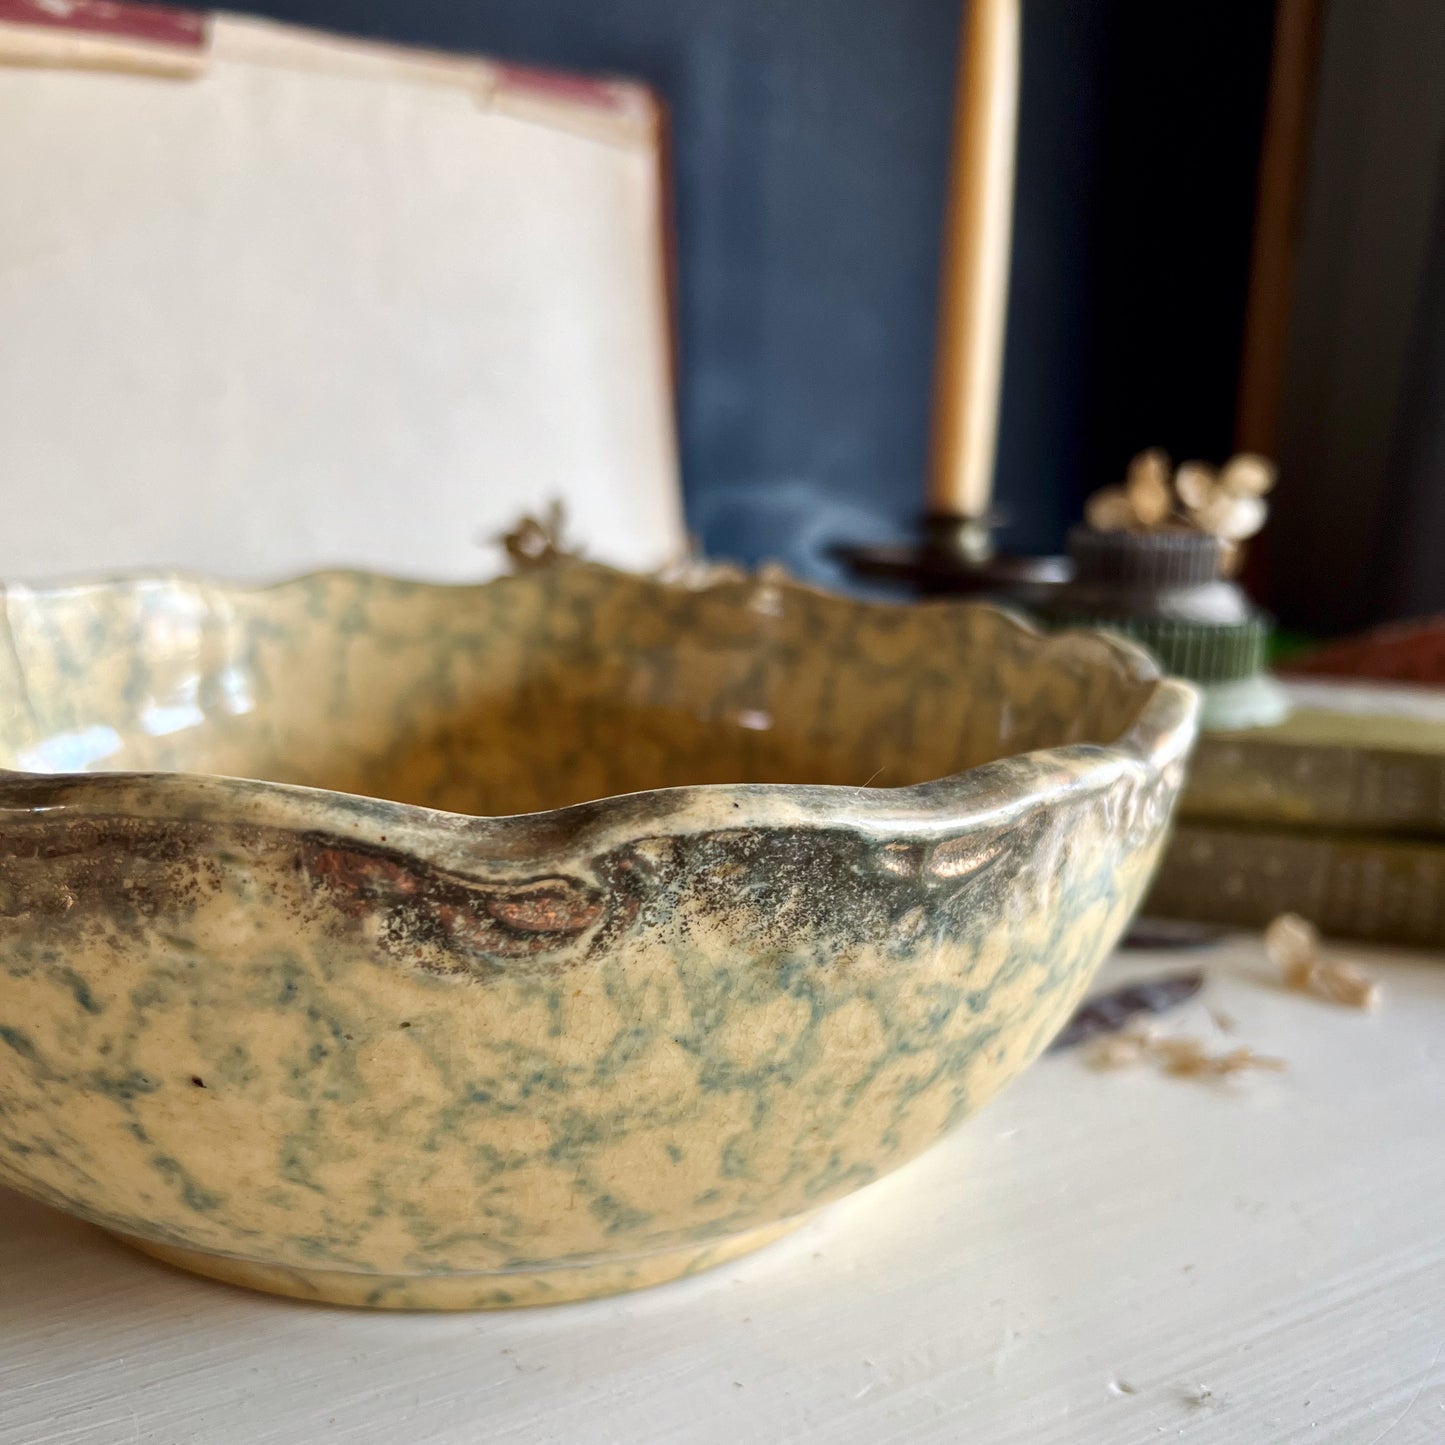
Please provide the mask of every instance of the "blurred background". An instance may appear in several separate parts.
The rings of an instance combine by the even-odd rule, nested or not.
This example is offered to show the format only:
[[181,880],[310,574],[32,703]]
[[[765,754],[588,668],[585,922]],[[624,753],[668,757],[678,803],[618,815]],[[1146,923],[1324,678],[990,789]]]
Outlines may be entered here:
[[[470,211],[443,261],[465,282],[465,248],[556,242],[550,283],[539,265],[529,306],[580,370],[597,376],[608,287],[589,279],[586,248],[569,250],[539,212],[506,231],[486,217],[487,188],[501,171],[455,173],[380,89],[363,127],[311,135],[312,180],[294,176],[291,192],[264,189],[291,139],[254,87],[280,40],[251,28],[212,69],[218,96],[190,160],[202,182],[230,156],[246,154],[246,182],[197,200],[197,183],[164,180],[149,114],[174,127],[164,144],[184,148],[188,123],[151,76],[34,82],[35,51],[52,29],[166,10],[0,0],[0,30],[21,56],[5,74],[10,136],[0,136],[10,180],[25,170],[41,201],[0,197],[0,320],[20,342],[0,359],[0,421],[11,488],[23,474],[54,496],[51,532],[132,525],[87,479],[124,419],[70,401],[73,358],[90,368],[80,394],[103,406],[190,410],[141,439],[119,484],[156,476],[156,436],[191,437],[168,461],[209,528],[241,541],[132,559],[228,569],[254,552],[269,517],[240,498],[270,486],[316,511],[287,566],[345,552],[344,515],[314,499],[366,470],[383,528],[413,526],[398,479],[452,469],[434,500],[449,506],[474,483],[476,457],[568,477],[584,504],[633,471],[640,516],[680,472],[687,529],[710,555],[786,566],[835,586],[851,579],[832,556],[837,545],[908,539],[924,508],[942,235],[960,23],[960,0],[253,0],[266,18],[456,54],[638,80],[660,97],[663,111],[677,415],[676,462],[664,384],[626,422],[629,446],[612,445],[606,387],[574,384],[553,413],[585,411],[554,458],[532,447],[535,418],[490,450],[477,441],[516,411],[495,362],[464,354],[463,327],[447,316],[436,228],[449,188],[470,187]],[[1006,521],[999,540],[1018,552],[1054,553],[1096,490],[1146,446],[1217,464],[1240,447],[1279,461],[1269,529],[1251,550],[1247,582],[1286,629],[1318,638],[1445,609],[1445,6],[1439,0],[1024,0],[1011,265],[994,500]],[[406,305],[394,277],[406,258],[380,261],[356,245],[343,272],[324,233],[328,171],[377,217],[409,193],[424,203],[385,245],[410,248],[420,275]],[[631,221],[578,159],[532,160],[494,125],[496,165],[530,166],[584,228],[614,226],[596,254],[615,254]],[[232,309],[181,327],[165,377],[140,363],[135,319],[162,293],[162,244],[204,305],[233,288]],[[129,116],[137,133],[115,152],[155,194],[126,208],[109,160],[93,160],[83,213],[64,174],[85,162],[85,137]],[[259,307],[333,290],[308,324],[318,364],[256,321],[241,360],[221,353]],[[356,295],[360,331],[326,393],[313,386],[329,331]],[[498,305],[485,324],[520,324],[511,258],[478,283]],[[395,428],[372,411],[387,366],[416,373]],[[288,432],[267,452],[266,367],[269,344],[292,373],[271,382]],[[2,560],[10,572],[93,564],[16,542]],[[580,304],[599,308],[585,358],[565,326]],[[457,159],[473,141],[418,99]],[[652,202],[615,166],[614,186],[641,215]],[[252,204],[228,252],[217,216]],[[90,427],[85,449],[49,413],[70,411]],[[306,290],[281,232],[308,246]],[[647,544],[678,537],[675,503]],[[44,116],[61,116],[75,129],[67,152]],[[538,342],[528,364],[544,372],[560,352]],[[610,302],[650,326],[631,290]],[[448,555],[464,573],[472,534]]]
[[[922,508],[939,250],[959,6],[954,0],[688,0],[496,0],[462,7],[445,0],[259,0],[258,13],[382,38],[642,77],[667,103],[675,173],[682,468],[688,521],[709,552],[753,560],[776,556],[808,575],[834,576],[828,544],[903,534]],[[1128,457],[1147,444],[1218,462],[1233,449],[1260,156],[1277,14],[1265,0],[1031,0],[1025,5],[1013,257],[996,492],[1014,548],[1056,550],[1089,491],[1117,479]],[[1445,325],[1445,218],[1441,211],[1445,9],[1433,0],[1319,0],[1310,126],[1277,450],[1283,476],[1252,586],[1287,626],[1324,634],[1445,606]]]

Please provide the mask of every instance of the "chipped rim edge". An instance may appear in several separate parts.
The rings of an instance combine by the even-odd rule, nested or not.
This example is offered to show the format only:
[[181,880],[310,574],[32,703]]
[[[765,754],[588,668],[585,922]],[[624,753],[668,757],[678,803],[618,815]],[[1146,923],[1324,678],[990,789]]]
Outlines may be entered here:
[[[1075,627],[1048,633],[1010,607],[978,600],[930,599],[918,603],[852,597],[771,572],[738,575],[724,571],[701,582],[672,579],[571,560],[551,566],[580,566],[637,584],[683,592],[769,588],[821,597],[831,605],[883,610],[923,608],[992,613],[1032,640],[1042,664],[1050,651],[1088,649],[1148,692],[1131,726],[1110,744],[1077,743],[1015,754],[930,781],[893,788],[796,783],[700,784],[642,790],[532,813],[492,816],[472,815],[321,788],[186,771],[41,773],[0,768],[0,813],[53,813],[240,824],[284,831],[318,831],[364,843],[384,836],[392,846],[452,867],[514,863],[534,867],[544,857],[595,853],[639,833],[676,836],[724,827],[835,827],[882,837],[954,835],[1004,826],[1035,807],[1106,791],[1124,775],[1157,776],[1187,755],[1196,737],[1201,696],[1189,683],[1164,675],[1140,646],[1107,630]],[[0,587],[0,622],[7,622],[3,605],[12,591],[34,595],[177,584],[224,596],[282,593],[334,578],[355,578],[437,592],[473,593],[526,581],[551,567],[469,583],[425,582],[365,569],[321,569],[262,584],[242,584],[182,570],[146,571]]]

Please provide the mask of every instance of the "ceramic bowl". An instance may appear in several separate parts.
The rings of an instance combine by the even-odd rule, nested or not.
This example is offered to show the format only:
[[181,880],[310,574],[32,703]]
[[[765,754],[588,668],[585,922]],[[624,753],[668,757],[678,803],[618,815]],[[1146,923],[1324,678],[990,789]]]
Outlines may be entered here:
[[734,1258],[908,1161],[963,1119],[1044,1048],[1123,929],[1155,865],[1194,730],[1195,697],[1126,643],[1080,632],[1047,637],[984,605],[898,606],[843,600],[770,578],[664,583],[567,562],[475,587],[441,587],[335,572],[256,591],[171,576],[6,591],[0,673],[0,1180],[200,1274],[307,1299],[396,1308],[466,1308],[554,1302],[642,1286]]

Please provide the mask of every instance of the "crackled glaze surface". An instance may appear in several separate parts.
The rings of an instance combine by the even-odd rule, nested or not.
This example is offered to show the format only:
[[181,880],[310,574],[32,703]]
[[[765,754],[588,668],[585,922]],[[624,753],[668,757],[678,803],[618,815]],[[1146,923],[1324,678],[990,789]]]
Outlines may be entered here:
[[1155,862],[1193,731],[1194,698],[1125,646],[1073,633],[1046,640],[988,607],[862,605],[764,579],[687,588],[572,563],[467,589],[332,573],[254,592],[171,577],[7,593],[0,662],[0,833],[0,1179],[202,1273],[302,1297],[408,1309],[540,1303],[650,1284],[731,1257],[913,1157],[976,1107],[1043,1048],[1126,923]]

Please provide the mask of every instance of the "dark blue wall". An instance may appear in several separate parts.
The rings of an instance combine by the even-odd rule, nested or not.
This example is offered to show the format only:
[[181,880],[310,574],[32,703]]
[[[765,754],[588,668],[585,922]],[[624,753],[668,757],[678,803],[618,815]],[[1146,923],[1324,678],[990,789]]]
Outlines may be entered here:
[[[249,8],[300,23],[547,64],[626,73],[648,80],[666,99],[672,116],[679,264],[682,453],[689,520],[712,554],[781,558],[799,570],[827,576],[826,545],[905,531],[921,508],[938,252],[959,5],[956,0],[488,0],[260,0]],[[1228,449],[1270,6],[1257,0],[1026,0],[1014,266],[997,491],[1018,547],[1054,548],[1085,495],[1146,443],[1218,456]]]

